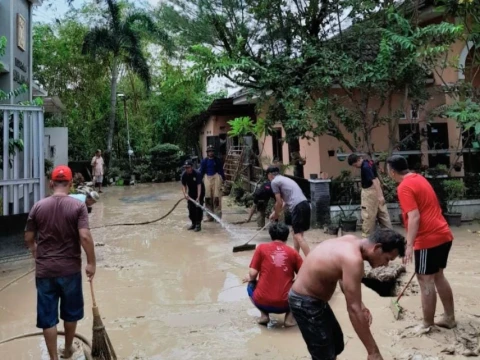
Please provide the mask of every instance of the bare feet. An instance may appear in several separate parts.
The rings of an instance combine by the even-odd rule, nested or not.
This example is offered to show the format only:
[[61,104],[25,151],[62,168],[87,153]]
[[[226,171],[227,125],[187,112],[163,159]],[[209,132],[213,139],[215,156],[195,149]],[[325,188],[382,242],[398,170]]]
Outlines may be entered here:
[[285,316],[284,325],[286,327],[292,327],[297,325],[297,323],[292,314],[291,313],[287,313]]
[[457,325],[454,317],[448,316],[447,316],[444,314],[440,320],[435,323],[437,326],[448,329],[452,329],[456,327]]
[[70,349],[61,349],[60,352],[60,358],[65,359],[69,359],[73,356],[74,352],[74,351],[73,347],[70,347]]
[[433,325],[430,325],[423,324],[416,326],[414,329],[414,333],[418,336],[430,333],[433,327]]
[[264,325],[266,326],[270,321],[270,319],[268,315],[262,313],[260,318],[257,319],[257,323],[260,325]]

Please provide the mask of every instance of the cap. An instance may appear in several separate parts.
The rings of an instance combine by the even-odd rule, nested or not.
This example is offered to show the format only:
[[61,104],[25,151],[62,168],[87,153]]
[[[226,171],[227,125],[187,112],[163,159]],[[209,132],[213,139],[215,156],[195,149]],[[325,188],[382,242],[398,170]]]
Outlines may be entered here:
[[280,169],[276,166],[269,166],[266,171],[266,174],[275,173],[279,173],[280,171]]
[[213,145],[209,145],[207,148],[207,152],[211,151],[215,151],[215,149]]
[[186,162],[185,160],[184,167],[191,167],[193,166],[193,162],[189,160],[187,160]]
[[71,169],[67,166],[63,165],[60,165],[55,168],[52,173],[51,180],[56,181],[71,181],[72,179],[72,173]]
[[95,191],[92,191],[88,193],[88,197],[91,198],[97,202],[100,198],[99,193]]

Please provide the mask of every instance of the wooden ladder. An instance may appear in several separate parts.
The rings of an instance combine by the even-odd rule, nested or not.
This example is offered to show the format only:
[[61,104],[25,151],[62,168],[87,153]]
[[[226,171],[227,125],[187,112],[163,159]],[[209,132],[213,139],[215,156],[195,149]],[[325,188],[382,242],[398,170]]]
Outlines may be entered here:
[[227,156],[224,163],[224,171],[226,183],[229,185],[233,184],[237,178],[241,169],[243,160],[245,147],[243,146],[230,146]]

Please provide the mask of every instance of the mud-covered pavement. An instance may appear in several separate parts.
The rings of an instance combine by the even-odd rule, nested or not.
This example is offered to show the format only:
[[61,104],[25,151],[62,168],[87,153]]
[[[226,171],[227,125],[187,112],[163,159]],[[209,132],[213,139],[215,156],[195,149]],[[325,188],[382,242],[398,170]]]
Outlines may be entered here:
[[[251,305],[241,279],[246,273],[253,252],[232,253],[232,247],[247,240],[255,233],[255,223],[233,228],[236,235],[233,241],[225,229],[214,223],[204,224],[202,232],[196,233],[185,230],[188,224],[186,202],[182,202],[168,218],[150,225],[92,229],[97,251],[97,271],[94,282],[98,304],[108,332],[120,359],[157,359],[172,360],[195,359],[209,360],[238,359],[309,359],[305,345],[297,328],[282,329],[283,317],[275,317],[278,321],[276,327],[268,329],[257,325],[255,319],[260,314]],[[477,348],[480,328],[480,235],[467,232],[479,230],[479,225],[465,225],[455,231],[456,238],[446,273],[454,291],[459,326],[457,330],[437,330],[424,336],[416,336],[413,330],[422,317],[417,282],[400,302],[407,311],[404,320],[394,321],[389,306],[392,298],[382,298],[368,288],[363,287],[364,302],[373,314],[372,330],[385,359],[464,359],[464,350]],[[90,216],[91,228],[105,224],[140,222],[157,218],[169,211],[181,195],[178,184],[108,188]],[[36,299],[34,276],[30,274],[0,293],[0,340],[24,333],[35,331]],[[366,359],[366,353],[350,324],[343,295],[338,291],[330,302],[345,333],[346,349],[339,359],[347,360]],[[38,359],[48,359],[42,337],[0,345],[0,360]],[[0,265],[0,288],[32,267],[32,260]],[[91,338],[91,303],[89,291],[84,287],[86,318],[79,323],[78,332]],[[236,208],[224,206],[225,221],[237,221],[246,217]],[[328,236],[319,230],[307,232],[307,239],[313,247]],[[267,231],[256,238],[256,243],[269,241]],[[411,264],[403,278],[407,278],[413,269]]]

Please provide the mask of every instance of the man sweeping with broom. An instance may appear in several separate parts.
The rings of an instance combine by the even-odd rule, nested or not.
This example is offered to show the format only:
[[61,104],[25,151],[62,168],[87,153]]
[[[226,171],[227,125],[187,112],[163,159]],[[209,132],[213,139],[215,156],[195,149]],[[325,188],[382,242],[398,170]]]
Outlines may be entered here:
[[60,305],[60,318],[64,321],[65,333],[65,349],[62,358],[70,358],[73,353],[73,341],[78,321],[84,318],[84,305],[82,287],[81,262],[81,246],[84,250],[87,258],[87,264],[85,269],[88,280],[92,280],[96,270],[96,261],[93,241],[89,228],[87,207],[85,203],[68,196],[72,181],[72,172],[68,166],[58,166],[53,170],[50,185],[54,192],[53,195],[36,203],[29,214],[25,231],[25,241],[35,260],[36,266],[37,312],[37,327],[42,329],[49,354],[50,360],[58,360],[57,345],[57,325],[59,321],[58,310]]

